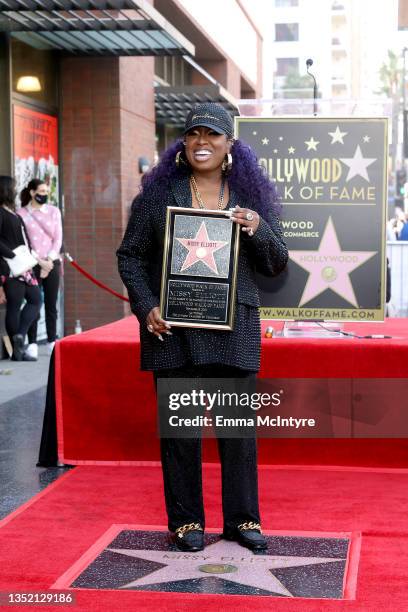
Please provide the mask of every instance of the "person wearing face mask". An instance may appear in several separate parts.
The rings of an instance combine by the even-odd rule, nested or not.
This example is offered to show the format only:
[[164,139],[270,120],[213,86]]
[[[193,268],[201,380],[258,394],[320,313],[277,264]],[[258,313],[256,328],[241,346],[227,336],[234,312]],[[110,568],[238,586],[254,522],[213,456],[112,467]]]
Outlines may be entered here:
[[[6,314],[5,325],[8,336],[12,344],[12,361],[32,360],[25,355],[24,348],[24,339],[31,324],[37,317],[40,309],[41,297],[38,282],[32,270],[28,270],[17,276],[13,276],[8,262],[16,257],[16,250],[25,245],[31,251],[31,246],[23,220],[17,213],[15,207],[15,183],[13,178],[9,176],[0,176],[0,303],[6,303]],[[21,308],[24,301],[24,307]]]
[[[165,151],[157,165],[143,177],[141,191],[132,203],[130,219],[122,243],[117,251],[119,273],[128,291],[131,309],[140,322],[141,370],[152,370],[155,383],[161,378],[241,378],[252,380],[260,366],[261,332],[259,313],[259,299],[254,269],[270,277],[279,274],[286,266],[288,254],[278,219],[279,208],[275,188],[258,164],[256,156],[246,144],[233,138],[233,121],[226,109],[214,102],[195,106],[186,117],[183,137]],[[241,228],[242,234],[239,256],[234,326],[232,331],[173,327],[160,316],[159,301],[167,206],[175,206],[214,210],[230,209],[232,222]],[[201,476],[201,438],[162,438],[160,442],[168,527],[179,550],[195,552],[203,549],[205,523]],[[218,439],[222,476],[222,495],[224,522],[223,536],[253,550],[263,550],[268,546],[261,530],[258,500],[256,439]]]
[[[38,256],[38,265],[33,269],[39,284],[43,288],[47,339],[47,350],[50,355],[56,341],[57,311],[57,300],[60,280],[61,268],[60,252],[62,241],[62,224],[60,210],[55,206],[47,204],[49,187],[42,179],[32,179],[21,193],[21,208],[18,212],[24,221],[32,246]],[[36,360],[38,356],[37,334],[38,316],[28,330],[28,339],[29,343],[26,353],[28,359]]]

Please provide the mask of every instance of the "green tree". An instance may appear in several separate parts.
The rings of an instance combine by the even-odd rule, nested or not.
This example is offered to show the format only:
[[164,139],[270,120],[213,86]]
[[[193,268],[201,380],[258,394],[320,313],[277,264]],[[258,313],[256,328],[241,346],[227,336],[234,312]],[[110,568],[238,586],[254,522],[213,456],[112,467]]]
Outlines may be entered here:
[[399,56],[391,50],[387,51],[387,59],[381,66],[379,70],[379,76],[382,86],[373,93],[380,94],[385,94],[392,102],[392,114],[391,118],[392,136],[390,155],[392,171],[394,172],[396,167],[398,132],[398,122],[399,118],[401,94],[402,76],[402,70],[399,64]]
[[384,94],[389,98],[399,97],[402,77],[402,69],[399,65],[400,56],[388,49],[387,55],[387,59],[381,66],[379,70],[379,75],[382,85],[375,93],[378,94]]
[[313,98],[313,79],[307,75],[300,75],[297,69],[293,68],[289,68],[282,88],[282,98]]

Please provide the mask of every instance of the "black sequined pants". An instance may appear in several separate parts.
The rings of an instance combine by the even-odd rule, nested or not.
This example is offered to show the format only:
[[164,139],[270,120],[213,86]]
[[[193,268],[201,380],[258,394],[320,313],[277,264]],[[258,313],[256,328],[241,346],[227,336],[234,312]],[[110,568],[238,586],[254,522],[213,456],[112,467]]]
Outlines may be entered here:
[[[201,437],[196,438],[161,438],[161,458],[163,474],[165,499],[168,518],[168,528],[172,531],[186,523],[197,522],[205,528],[205,521],[202,488]],[[260,522],[258,496],[257,459],[256,436],[252,438],[217,438],[222,474],[222,503],[224,522],[224,529],[232,528],[245,521]],[[181,368],[158,370],[154,372],[155,385],[158,378],[255,378],[255,373],[230,366],[214,364],[195,366],[191,364]]]

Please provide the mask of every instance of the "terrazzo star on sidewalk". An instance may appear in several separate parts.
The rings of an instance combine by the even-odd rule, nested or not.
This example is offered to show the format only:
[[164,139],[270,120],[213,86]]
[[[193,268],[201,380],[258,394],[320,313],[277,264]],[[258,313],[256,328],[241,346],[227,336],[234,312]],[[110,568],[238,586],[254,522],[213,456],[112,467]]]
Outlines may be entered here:
[[[260,367],[261,334],[258,291],[255,280],[255,269],[266,276],[275,276],[285,268],[289,256],[278,221],[279,209],[275,188],[258,164],[255,154],[241,140],[234,140],[232,118],[222,106],[213,102],[195,106],[187,116],[184,128],[184,137],[164,152],[158,165],[143,177],[141,191],[132,204],[132,213],[121,245],[117,252],[120,275],[128,291],[131,309],[140,322],[141,369],[152,371],[156,385],[159,378],[254,378]],[[167,206],[188,207],[215,210],[232,209],[231,220],[241,226],[242,236],[238,265],[235,317],[233,331],[171,327],[160,317],[159,300]],[[161,438],[161,453],[168,526],[179,549],[189,551],[203,550],[205,522],[201,475],[201,438]],[[261,531],[259,510],[256,439],[217,439],[222,469],[222,494],[224,523],[223,536],[254,550],[266,549],[267,543]]]

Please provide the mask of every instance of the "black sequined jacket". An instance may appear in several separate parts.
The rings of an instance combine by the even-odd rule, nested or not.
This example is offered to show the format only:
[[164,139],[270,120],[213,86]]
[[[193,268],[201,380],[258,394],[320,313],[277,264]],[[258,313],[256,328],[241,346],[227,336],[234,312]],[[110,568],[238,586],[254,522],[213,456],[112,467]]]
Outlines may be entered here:
[[[218,363],[257,372],[260,365],[261,332],[258,308],[260,304],[254,274],[255,268],[264,275],[271,276],[279,274],[286,266],[288,254],[277,219],[271,212],[268,219],[260,218],[258,229],[251,238],[242,231],[238,267],[235,318],[233,331],[182,328],[172,327],[172,336],[163,334],[163,342],[147,331],[146,318],[151,309],[159,305],[166,213],[167,206],[193,206],[188,176],[170,182],[169,189],[148,196],[140,194],[134,199],[130,219],[122,243],[117,251],[119,273],[128,291],[131,309],[140,322],[141,358],[141,370],[148,370],[181,367],[189,361],[195,364]],[[239,199],[231,189],[228,208],[238,205],[244,208],[252,207]]]

